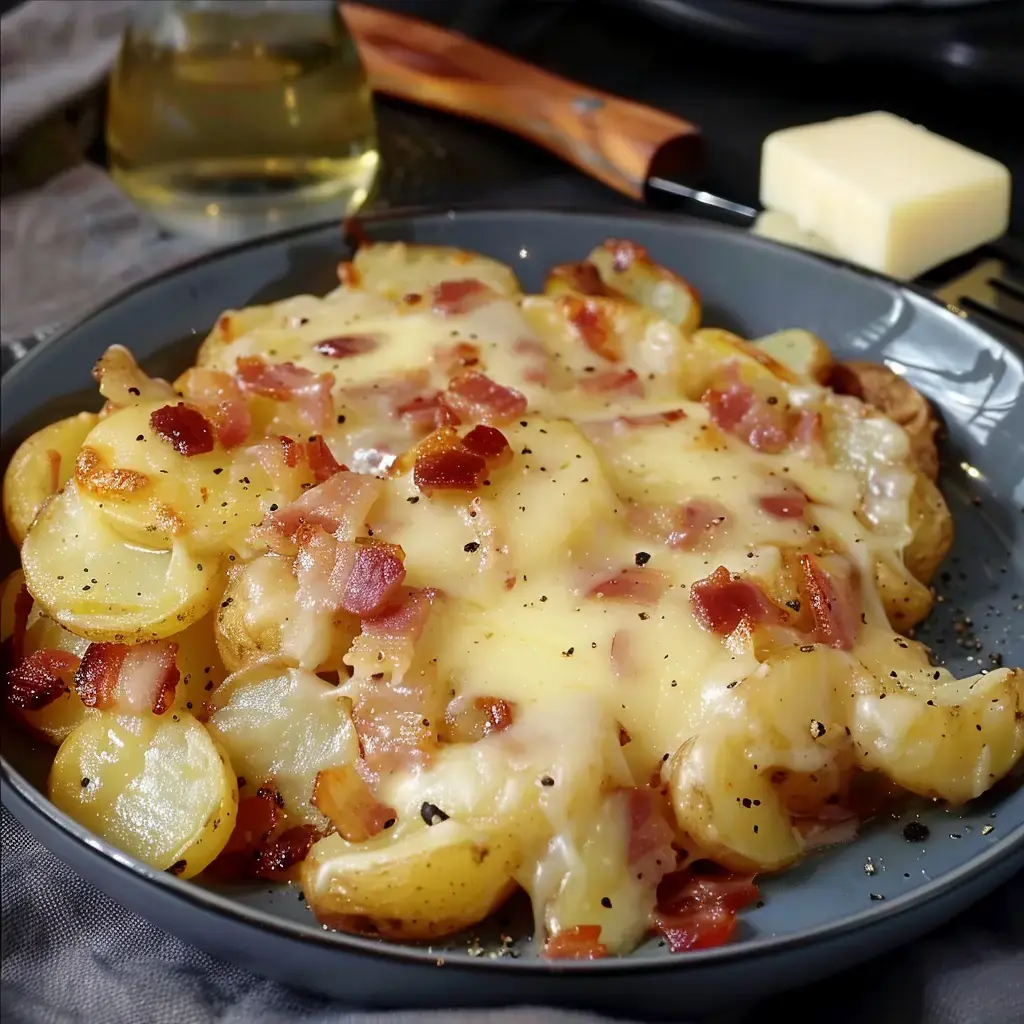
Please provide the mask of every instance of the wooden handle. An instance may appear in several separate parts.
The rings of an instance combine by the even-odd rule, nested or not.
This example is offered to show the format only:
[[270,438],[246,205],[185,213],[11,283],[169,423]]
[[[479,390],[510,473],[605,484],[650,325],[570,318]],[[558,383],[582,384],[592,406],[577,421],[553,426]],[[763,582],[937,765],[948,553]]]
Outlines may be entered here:
[[701,135],[695,125],[657,110],[594,90],[554,75],[459,34],[422,21],[355,3],[340,3],[342,15],[355,40],[373,89],[403,100],[494,125],[543,146],[592,177],[633,198],[643,200],[645,181],[654,174],[669,178],[693,175],[702,159]]

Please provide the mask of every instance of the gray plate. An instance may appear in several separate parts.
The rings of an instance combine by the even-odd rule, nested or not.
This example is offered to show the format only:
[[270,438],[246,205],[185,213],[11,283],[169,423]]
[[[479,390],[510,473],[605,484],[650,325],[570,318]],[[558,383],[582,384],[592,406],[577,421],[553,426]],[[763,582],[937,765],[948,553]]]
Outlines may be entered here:
[[[833,972],[902,943],[952,916],[1024,867],[1024,789],[1007,785],[963,811],[910,806],[900,818],[876,821],[855,844],[812,856],[800,867],[763,882],[764,905],[744,913],[739,942],[721,949],[670,957],[655,940],[625,959],[553,966],[538,960],[515,912],[482,932],[471,956],[470,937],[428,949],[329,933],[317,927],[294,889],[257,887],[216,890],[158,873],[124,856],[55,810],[43,796],[48,756],[14,730],[4,730],[2,766],[3,801],[40,840],[97,886],[160,926],[216,955],[292,984],[344,998],[350,1004],[398,1007],[543,1003],[592,1008],[608,1013],[667,1015],[718,1009]],[[535,290],[550,264],[579,258],[607,236],[630,237],[694,283],[704,296],[707,321],[753,336],[791,325],[820,333],[839,356],[886,361],[938,404],[948,424],[945,486],[959,534],[925,638],[956,671],[974,673],[1000,655],[1008,664],[1024,662],[1024,531],[1024,371],[1021,355],[911,288],[725,228],[686,219],[540,212],[465,212],[396,216],[368,221],[369,236],[466,247],[503,259]],[[122,342],[164,375],[182,369],[220,310],[331,287],[344,248],[336,225],[261,242],[208,258],[136,289],[32,354],[2,379],[3,458],[31,431],[59,414],[98,405],[88,372],[106,345]],[[500,930],[521,930],[515,957],[488,955]],[[918,817],[932,829],[928,843],[911,845],[900,835],[904,822]]]

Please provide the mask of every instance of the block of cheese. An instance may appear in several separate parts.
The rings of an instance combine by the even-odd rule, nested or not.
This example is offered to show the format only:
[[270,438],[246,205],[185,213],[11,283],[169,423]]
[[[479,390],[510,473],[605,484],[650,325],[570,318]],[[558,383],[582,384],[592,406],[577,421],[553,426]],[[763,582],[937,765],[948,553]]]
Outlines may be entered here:
[[875,112],[776,131],[763,142],[761,173],[761,202],[768,210],[790,215],[800,231],[816,236],[841,257],[905,280],[1005,233],[1009,221],[1010,175],[1005,165],[887,112]]
[[791,246],[829,255],[837,255],[829,244],[816,235],[800,230],[794,218],[787,214],[772,210],[764,210],[758,216],[751,230],[758,235]]

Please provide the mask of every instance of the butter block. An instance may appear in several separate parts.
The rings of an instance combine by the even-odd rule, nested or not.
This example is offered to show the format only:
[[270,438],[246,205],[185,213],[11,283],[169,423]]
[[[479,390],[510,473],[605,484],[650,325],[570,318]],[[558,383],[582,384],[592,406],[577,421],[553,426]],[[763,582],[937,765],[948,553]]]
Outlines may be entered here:
[[914,278],[928,269],[1004,234],[1009,223],[1010,175],[1007,168],[995,160],[886,112],[874,112],[774,132],[763,143],[761,173],[761,203],[767,210],[791,216],[800,232],[818,237],[838,255],[867,267],[902,279]]

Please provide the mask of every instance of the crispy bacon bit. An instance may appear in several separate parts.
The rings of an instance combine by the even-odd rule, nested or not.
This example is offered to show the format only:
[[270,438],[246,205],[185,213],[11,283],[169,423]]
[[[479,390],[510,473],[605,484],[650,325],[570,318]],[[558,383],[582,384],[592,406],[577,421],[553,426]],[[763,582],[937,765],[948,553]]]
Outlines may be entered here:
[[666,940],[672,952],[722,946],[731,940],[736,928],[738,911],[759,898],[759,892],[751,877],[728,874],[698,874],[691,871],[683,871],[667,876],[658,888],[658,910],[655,916],[655,926]]
[[102,709],[114,708],[136,714],[151,711],[155,714],[162,714],[171,707],[180,675],[176,662],[178,644],[161,641],[152,641],[131,646],[114,643],[92,643],[87,649],[75,676],[74,685],[83,703],[87,706]]
[[315,343],[312,348],[319,354],[332,359],[340,359],[365,354],[375,350],[379,347],[382,335],[374,333],[372,334],[356,334],[340,336],[324,339]]
[[626,568],[614,575],[597,582],[589,590],[586,596],[594,598],[630,600],[642,605],[652,605],[657,603],[670,585],[669,578],[663,573],[651,569]]
[[512,725],[514,720],[514,705],[504,699],[487,696],[482,696],[471,700],[461,697],[454,698],[449,704],[445,712],[446,733],[444,738],[449,742],[476,742],[492,734],[504,731]]
[[287,880],[289,871],[304,860],[313,844],[322,837],[321,831],[313,825],[305,824],[287,829],[271,842],[258,851],[255,862],[254,874],[258,877],[276,881]]
[[480,487],[487,473],[487,463],[483,457],[461,446],[416,454],[413,472],[414,485],[428,497],[438,490],[453,490],[472,491]]
[[74,673],[80,660],[71,653],[55,649],[39,649],[21,660],[7,672],[6,700],[15,708],[24,711],[38,711],[47,706],[68,690]]
[[444,280],[432,288],[431,295],[432,311],[441,315],[448,316],[468,313],[494,300],[498,295],[482,282],[476,279]]
[[650,790],[636,787],[623,790],[629,831],[628,862],[638,879],[653,887],[658,886],[664,877],[675,869],[677,858],[672,843],[674,836],[673,829],[660,811]]
[[225,847],[212,866],[212,875],[237,878],[251,875],[255,869],[258,852],[267,845],[281,818],[281,806],[278,794],[272,783],[261,787],[256,794],[244,797],[239,801],[233,830]]
[[440,391],[428,396],[421,395],[412,398],[398,405],[395,410],[396,414],[411,426],[418,433],[423,434],[431,432],[445,426],[455,426],[461,423],[459,416],[443,400]]
[[463,422],[480,422],[493,425],[499,425],[510,422],[525,414],[528,404],[526,397],[520,392],[497,383],[482,373],[469,371],[452,380],[444,394],[444,403],[456,412]]
[[236,379],[226,372],[202,367],[192,367],[184,376],[181,386],[183,396],[188,403],[198,408],[213,426],[217,441],[228,451],[244,443],[252,433],[252,418]]
[[281,435],[279,438],[285,465],[289,468],[293,468],[297,467],[303,455],[304,451],[303,446],[287,435]]
[[372,794],[367,784],[355,769],[350,766],[338,766],[322,770],[316,775],[311,803],[326,816],[340,835],[349,842],[363,842],[379,834],[397,821],[397,814],[394,809],[379,802]]
[[346,468],[336,460],[333,454],[322,436],[314,434],[307,443],[306,450],[308,463],[318,483],[322,483],[337,473],[342,472]]
[[22,583],[15,598],[13,613],[13,621],[11,639],[13,662],[16,665],[20,663],[24,656],[24,643],[28,620],[34,604],[34,600],[26,584]]
[[157,434],[174,448],[176,452],[184,457],[189,457],[210,452],[214,449],[213,431],[210,424],[198,410],[179,402],[176,406],[165,406],[153,411],[150,417],[150,425]]
[[243,391],[280,401],[291,401],[295,403],[306,422],[313,428],[324,428],[331,422],[333,415],[331,392],[335,378],[329,373],[317,375],[306,369],[289,362],[270,365],[259,357],[240,357],[237,362],[236,376]]
[[267,520],[268,524],[285,536],[293,537],[301,525],[317,526],[342,538],[352,537],[362,529],[369,511],[383,491],[384,485],[382,481],[373,477],[340,471],[304,493],[300,498],[270,515]]
[[719,566],[711,575],[693,583],[690,589],[691,606],[698,622],[704,629],[726,637],[739,628],[749,630],[760,623],[784,623],[786,619],[785,613],[769,599],[755,582],[732,574],[723,566]]
[[[580,379],[579,386],[584,393],[593,394],[617,394],[643,397],[645,393],[643,382],[634,370],[628,369],[624,371],[609,370],[587,375]],[[628,421],[628,417],[621,418]],[[655,422],[659,421],[656,417]]]
[[813,555],[806,554],[800,556],[802,579],[801,593],[812,612],[814,623],[813,640],[841,650],[851,650],[861,623],[859,589],[852,566],[845,579],[838,579],[824,569]]
[[778,404],[772,405],[740,380],[736,369],[732,368],[732,379],[724,390],[712,388],[705,392],[701,400],[715,423],[724,431],[744,441],[758,451],[773,453],[781,451],[789,442],[784,413]]
[[462,439],[462,444],[472,452],[485,460],[489,468],[494,469],[503,467],[512,461],[513,453],[510,445],[504,434],[496,428],[484,425],[478,425],[468,432]]
[[792,491],[784,493],[764,496],[757,500],[760,508],[771,516],[782,519],[800,519],[804,517],[807,504],[806,495],[801,491]]
[[649,262],[650,258],[645,248],[629,240],[609,238],[601,246],[612,255],[614,271],[621,273],[631,268],[635,262]]
[[393,603],[405,578],[404,553],[401,547],[376,540],[365,543],[342,542],[338,546],[338,553],[331,580],[333,586],[340,591],[340,607],[363,618],[375,616]]
[[399,683],[411,664],[415,646],[426,624],[432,604],[439,597],[436,589],[407,589],[401,599],[379,614],[362,619],[360,632],[343,660],[360,675],[368,677],[379,672],[390,672],[392,681]]
[[548,938],[543,949],[542,957],[552,960],[593,960],[608,957],[608,947],[600,941],[601,925],[576,925]]
[[572,326],[575,332],[588,348],[611,362],[619,362],[623,357],[622,343],[606,309],[598,299],[567,295],[558,300],[567,320]]

